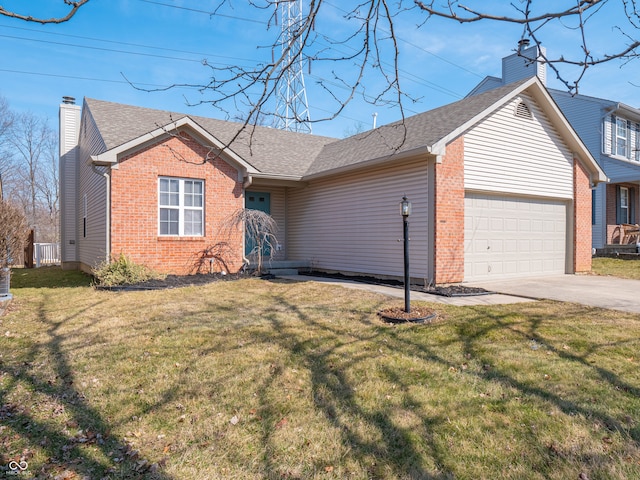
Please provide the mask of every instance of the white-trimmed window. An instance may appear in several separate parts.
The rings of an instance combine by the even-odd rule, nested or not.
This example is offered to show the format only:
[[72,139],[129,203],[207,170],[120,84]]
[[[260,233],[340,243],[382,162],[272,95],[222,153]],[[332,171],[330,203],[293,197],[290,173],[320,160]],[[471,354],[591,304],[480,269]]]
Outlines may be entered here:
[[629,157],[628,147],[629,139],[629,133],[628,124],[627,120],[617,117],[616,116],[614,129],[615,131],[615,136],[614,140],[613,149],[614,155],[625,157]]
[[619,223],[627,224],[630,223],[630,204],[629,200],[630,198],[629,193],[629,189],[626,187],[620,187],[619,192]]
[[606,120],[604,140],[604,153],[620,158],[624,158],[640,162],[640,124],[611,114]]
[[159,177],[159,235],[178,236],[204,236],[204,180],[199,180],[164,177]]

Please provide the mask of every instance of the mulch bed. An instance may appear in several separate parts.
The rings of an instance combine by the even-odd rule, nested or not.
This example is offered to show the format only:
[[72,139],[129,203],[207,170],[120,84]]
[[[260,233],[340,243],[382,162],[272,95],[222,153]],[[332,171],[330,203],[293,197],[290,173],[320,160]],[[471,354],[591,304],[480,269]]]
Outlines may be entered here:
[[243,273],[229,274],[223,275],[218,272],[213,274],[174,275],[168,275],[163,279],[155,279],[133,284],[113,286],[104,286],[96,285],[95,288],[99,290],[118,291],[129,291],[154,290],[203,285],[220,281],[231,281],[251,277],[251,274]]
[[392,307],[379,311],[378,314],[384,321],[395,324],[402,323],[430,323],[437,317],[437,313],[434,310],[424,306],[415,306],[411,305],[411,310],[408,314],[402,307]]
[[[99,290],[118,291],[130,291],[153,290],[203,285],[219,281],[230,281],[252,277],[253,273],[239,273],[223,275],[219,273],[212,274],[170,275],[163,279],[156,279],[134,284],[111,286],[104,286],[96,285],[95,288]],[[421,292],[450,297],[484,295],[495,293],[479,288],[457,285],[426,287],[418,285],[410,285],[411,291]],[[336,273],[329,273],[312,271],[304,274],[308,276],[346,280],[378,285],[382,285],[399,288],[403,288],[403,282],[390,279],[380,279],[368,276],[352,276]],[[273,275],[266,274],[260,277],[267,280],[277,278]]]

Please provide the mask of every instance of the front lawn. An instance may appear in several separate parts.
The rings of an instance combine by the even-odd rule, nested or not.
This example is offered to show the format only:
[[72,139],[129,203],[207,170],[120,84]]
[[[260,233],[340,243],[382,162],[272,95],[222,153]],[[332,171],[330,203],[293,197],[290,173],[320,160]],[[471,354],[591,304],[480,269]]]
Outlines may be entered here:
[[640,280],[640,260],[626,260],[615,258],[597,257],[592,259],[592,270],[594,274],[601,275],[609,275],[624,278]]
[[323,284],[251,279],[160,291],[119,292],[95,291],[81,274],[54,269],[16,270],[12,281],[14,302],[0,324],[0,469],[19,461],[34,478],[111,479],[352,479],[640,479],[640,316],[549,301],[492,307],[452,307],[432,305],[441,314],[434,324],[391,326],[381,323],[375,312],[396,304],[385,297]]

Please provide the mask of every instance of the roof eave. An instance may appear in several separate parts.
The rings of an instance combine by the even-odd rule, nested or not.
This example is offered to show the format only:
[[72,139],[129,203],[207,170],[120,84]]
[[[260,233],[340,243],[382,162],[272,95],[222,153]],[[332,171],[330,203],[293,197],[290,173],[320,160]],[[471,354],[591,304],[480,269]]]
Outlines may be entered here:
[[111,149],[96,155],[91,155],[90,160],[93,164],[105,166],[117,164],[119,158],[122,154],[131,150],[143,147],[158,140],[163,137],[169,136],[170,132],[178,130],[185,127],[190,129],[205,142],[224,153],[225,160],[230,160],[241,172],[254,174],[259,172],[254,167],[239,156],[230,148],[222,143],[189,117],[185,116],[177,120],[131,140]]
[[292,187],[305,185],[300,175],[266,174],[268,173],[252,173],[250,174],[252,185],[267,186]]
[[637,122],[640,122],[640,110],[631,106],[627,105],[623,103],[617,103],[615,110],[624,112],[625,117]]
[[303,175],[301,180],[305,181],[309,181],[338,174],[359,170],[360,169],[372,167],[390,162],[402,161],[414,157],[418,157],[428,155],[436,155],[429,146],[421,146],[413,149],[398,153],[383,156],[352,164],[318,172],[308,175]]

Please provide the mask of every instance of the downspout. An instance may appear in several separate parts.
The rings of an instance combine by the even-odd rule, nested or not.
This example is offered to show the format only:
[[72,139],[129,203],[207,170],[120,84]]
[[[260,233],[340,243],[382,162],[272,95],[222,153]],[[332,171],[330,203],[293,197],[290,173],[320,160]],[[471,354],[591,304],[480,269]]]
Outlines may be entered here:
[[95,164],[92,164],[92,169],[97,175],[101,175],[105,178],[106,194],[105,230],[106,229],[105,261],[110,262],[111,258],[110,250],[110,204],[111,203],[110,196],[110,168],[108,167],[104,172],[100,172]]
[[[246,178],[244,179],[243,186],[243,209],[246,204],[246,189],[252,185],[253,179],[252,175],[247,174]],[[246,235],[244,231],[244,227],[243,225],[242,246],[242,253],[243,265],[250,266],[250,260],[245,256],[246,248],[245,241],[246,243]]]

